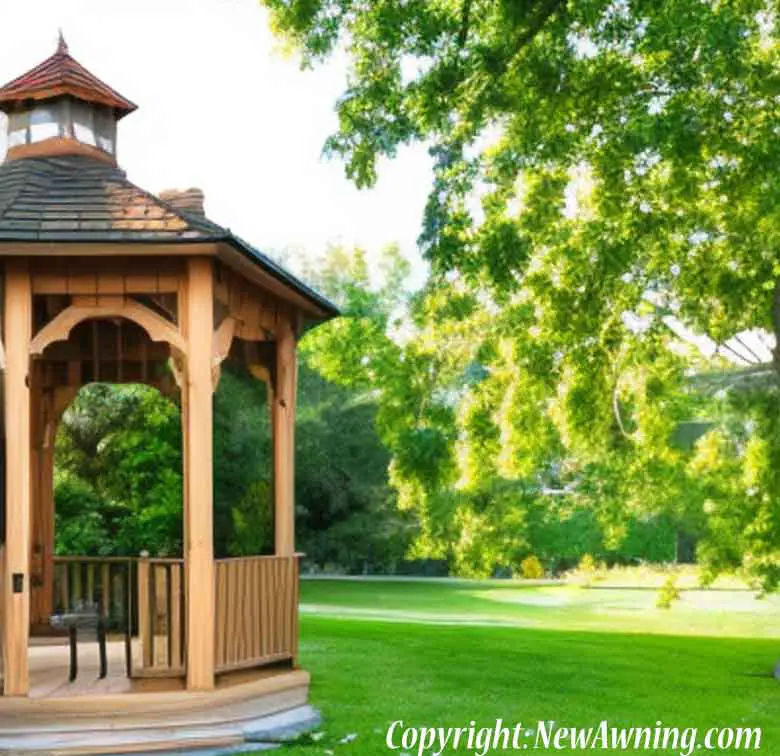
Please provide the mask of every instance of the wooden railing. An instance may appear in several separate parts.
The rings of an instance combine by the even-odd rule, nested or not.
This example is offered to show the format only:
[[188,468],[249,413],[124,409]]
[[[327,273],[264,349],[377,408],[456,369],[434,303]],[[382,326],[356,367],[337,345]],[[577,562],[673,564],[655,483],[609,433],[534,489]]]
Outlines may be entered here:
[[109,632],[121,632],[125,635],[127,676],[180,676],[184,674],[184,602],[183,561],[179,559],[112,557],[59,556],[54,558],[53,614],[68,622],[81,615],[101,615]]
[[53,614],[59,616],[84,612],[98,613],[106,619],[109,629],[124,630],[133,615],[131,585],[133,566],[133,559],[121,557],[102,557],[54,556]]
[[216,560],[216,666],[218,672],[252,667],[288,659],[294,660],[297,655],[298,623],[298,590],[299,556],[263,556]]
[[[56,557],[54,561],[54,614],[65,615],[89,612],[102,614],[109,630],[124,632],[126,641],[126,659],[129,676],[182,676],[185,672],[185,592],[183,559],[144,558]],[[289,557],[263,556],[216,560],[215,566],[216,594],[216,671],[221,672],[253,667],[296,658],[298,638],[298,599],[299,555]]]
[[184,613],[184,578],[183,559],[142,558],[138,560],[137,575],[138,635],[142,652],[133,669],[133,674],[137,676],[182,676],[185,668]]

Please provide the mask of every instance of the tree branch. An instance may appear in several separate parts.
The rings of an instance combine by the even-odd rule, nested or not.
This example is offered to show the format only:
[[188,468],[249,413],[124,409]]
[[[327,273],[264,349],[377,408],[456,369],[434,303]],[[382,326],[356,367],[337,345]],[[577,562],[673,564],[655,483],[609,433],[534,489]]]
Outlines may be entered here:
[[718,349],[727,351],[734,355],[737,359],[738,363],[747,363],[749,364],[745,357],[738,352],[732,347],[728,345],[729,344],[725,342],[719,345]]
[[551,17],[566,5],[566,0],[548,0],[539,3],[536,17],[531,20],[524,30],[518,37],[513,45],[514,49],[504,63],[504,69],[506,69],[511,61],[526,45],[530,44]]
[[780,278],[775,283],[773,291],[772,302],[772,320],[775,339],[775,345],[772,351],[773,355],[773,362],[777,379],[780,381]]
[[754,359],[756,363],[761,363],[762,361],[758,354],[741,338],[739,334],[735,334],[734,338]]
[[472,0],[463,0],[463,3],[461,13],[461,24],[457,41],[458,47],[462,50],[465,46],[467,40],[470,23],[470,16],[472,4]]
[[623,423],[620,408],[618,392],[618,386],[616,385],[613,391],[612,403],[613,407],[613,413],[620,431],[623,436],[627,439],[632,440],[630,434],[627,432]]

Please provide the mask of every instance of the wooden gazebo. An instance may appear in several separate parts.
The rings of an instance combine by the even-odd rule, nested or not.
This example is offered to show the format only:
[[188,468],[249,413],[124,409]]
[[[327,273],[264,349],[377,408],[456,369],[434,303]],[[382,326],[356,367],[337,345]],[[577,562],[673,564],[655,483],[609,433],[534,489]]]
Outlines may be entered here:
[[[3,697],[0,701],[0,742],[5,708],[16,717],[29,701],[39,708],[54,699],[62,713],[69,688],[58,681],[45,692],[35,690],[37,672],[31,661],[31,630],[46,624],[59,603],[78,599],[108,612],[120,582],[136,585],[134,629],[128,627],[127,692],[149,691],[138,683],[153,677],[157,696],[169,691],[186,705],[187,694],[197,694],[203,707],[224,688],[221,679],[239,671],[244,685],[267,679],[270,667],[278,690],[280,668],[296,675],[298,570],[294,541],[294,428],[296,381],[296,342],[303,329],[337,315],[333,305],[254,248],[204,216],[202,194],[196,190],[155,196],[131,183],[117,164],[117,122],[137,107],[79,65],[61,38],[56,53],[34,69],[0,88],[0,109],[8,115],[8,151],[0,170],[0,265],[2,269],[2,352],[4,411],[5,529],[2,592]],[[81,386],[94,381],[143,383],[157,387],[180,401],[184,451],[183,560],[54,558],[53,445],[58,420]],[[237,360],[268,385],[272,416],[275,555],[215,561],[213,546],[212,398],[224,360]],[[79,699],[82,713],[89,708],[89,694]],[[106,691],[94,689],[105,707]],[[296,685],[305,687],[309,679],[298,676]]]

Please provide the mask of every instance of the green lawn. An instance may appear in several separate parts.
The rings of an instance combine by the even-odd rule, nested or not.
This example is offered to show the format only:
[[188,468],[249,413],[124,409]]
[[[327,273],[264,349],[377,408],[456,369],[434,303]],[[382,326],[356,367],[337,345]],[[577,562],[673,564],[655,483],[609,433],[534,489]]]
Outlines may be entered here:
[[657,590],[649,588],[580,587],[565,585],[528,586],[512,581],[415,582],[405,581],[303,580],[301,588],[302,611],[321,615],[397,621],[499,624],[554,629],[720,636],[767,637],[780,638],[780,594],[760,600],[749,590],[683,590],[681,599],[669,610],[656,609]]
[[[691,595],[667,613],[653,608],[655,593],[643,591],[579,590],[563,587],[520,588],[502,584],[306,581],[302,582],[301,665],[313,673],[312,700],[325,713],[324,737],[314,743],[285,748],[289,754],[402,754],[385,748],[387,724],[398,719],[415,726],[467,726],[472,719],[480,726],[492,726],[497,718],[534,725],[539,718],[574,726],[597,725],[602,718],[617,726],[653,726],[657,720],[678,727],[750,726],[764,728],[761,754],[780,754],[780,684],[768,674],[780,651],[780,615],[776,599],[751,603],[751,616],[731,592],[714,592],[706,603]],[[693,637],[688,622],[695,622],[694,631],[731,636],[750,634],[763,637]],[[514,622],[516,626],[469,625],[467,620]],[[347,735],[358,735],[351,743],[338,742]]]

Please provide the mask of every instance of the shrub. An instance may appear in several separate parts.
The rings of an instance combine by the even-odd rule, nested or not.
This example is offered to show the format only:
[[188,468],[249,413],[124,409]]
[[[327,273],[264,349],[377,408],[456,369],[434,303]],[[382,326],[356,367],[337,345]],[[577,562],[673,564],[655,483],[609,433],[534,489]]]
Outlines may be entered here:
[[681,592],[676,583],[676,577],[672,575],[668,577],[660,590],[656,604],[657,607],[663,609],[670,609],[674,601],[679,600],[681,596]]
[[532,555],[525,558],[520,565],[522,577],[525,579],[539,579],[544,577],[545,575],[544,569],[539,559],[536,556]]
[[574,577],[583,587],[588,588],[598,581],[604,579],[605,575],[604,565],[595,559],[590,553],[586,553],[582,558],[575,572]]

